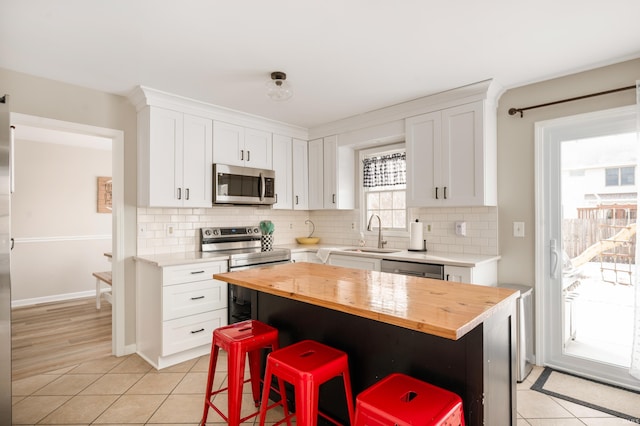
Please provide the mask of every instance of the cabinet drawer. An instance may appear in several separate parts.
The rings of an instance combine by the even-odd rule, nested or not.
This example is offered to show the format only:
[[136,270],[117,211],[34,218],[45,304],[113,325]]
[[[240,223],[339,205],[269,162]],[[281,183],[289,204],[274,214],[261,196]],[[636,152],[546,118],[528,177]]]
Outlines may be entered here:
[[177,266],[164,268],[164,275],[163,284],[164,286],[212,279],[213,274],[227,271],[228,265],[226,261],[221,261],[217,262],[211,262]]
[[163,287],[163,320],[169,320],[202,313],[227,307],[227,282],[210,279],[203,281],[169,286]]
[[212,341],[212,336],[213,330],[227,324],[227,309],[219,309],[219,310],[163,322],[162,343],[162,356],[170,355],[179,352],[205,345],[210,345]]

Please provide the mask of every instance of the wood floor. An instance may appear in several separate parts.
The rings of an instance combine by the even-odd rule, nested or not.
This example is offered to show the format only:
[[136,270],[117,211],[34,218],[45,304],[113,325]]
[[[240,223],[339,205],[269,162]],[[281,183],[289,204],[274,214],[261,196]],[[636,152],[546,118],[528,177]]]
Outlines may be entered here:
[[88,360],[111,355],[111,304],[102,302],[100,311],[96,309],[95,298],[91,298],[42,304],[12,309],[12,381],[80,363]]

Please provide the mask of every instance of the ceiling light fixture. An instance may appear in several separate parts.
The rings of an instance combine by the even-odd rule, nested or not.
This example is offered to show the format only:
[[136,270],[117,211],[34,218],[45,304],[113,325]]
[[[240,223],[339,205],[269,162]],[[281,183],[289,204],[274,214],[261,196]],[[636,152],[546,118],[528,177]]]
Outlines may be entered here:
[[282,72],[271,72],[271,79],[266,83],[267,89],[267,96],[275,101],[286,101],[292,97],[293,93],[291,86],[286,80],[286,73]]

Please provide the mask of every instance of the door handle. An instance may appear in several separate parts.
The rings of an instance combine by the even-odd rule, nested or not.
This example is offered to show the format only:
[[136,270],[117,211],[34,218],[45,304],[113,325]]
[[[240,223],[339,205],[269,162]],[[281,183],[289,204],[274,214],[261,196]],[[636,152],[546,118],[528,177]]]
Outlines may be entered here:
[[550,241],[550,266],[551,266],[550,270],[550,274],[552,278],[557,278],[558,265],[559,261],[559,254],[557,248],[557,241],[554,239]]

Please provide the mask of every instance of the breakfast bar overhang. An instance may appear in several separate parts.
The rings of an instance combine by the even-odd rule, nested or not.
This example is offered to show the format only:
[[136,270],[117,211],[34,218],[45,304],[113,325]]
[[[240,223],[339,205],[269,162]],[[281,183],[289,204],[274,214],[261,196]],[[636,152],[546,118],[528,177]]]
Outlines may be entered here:
[[[512,345],[515,340],[515,317],[518,292],[510,289],[482,286],[310,263],[292,263],[227,273],[215,274],[213,278],[254,290],[255,308],[252,313],[253,317],[278,328],[282,346],[306,339],[314,339],[344,351],[348,354],[354,396],[390,373],[401,372],[457,393],[462,397],[467,425],[516,425],[516,368],[515,349]],[[320,399],[321,409],[339,418],[347,419],[340,391],[341,381],[326,383]]]

